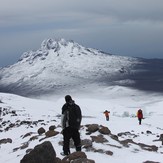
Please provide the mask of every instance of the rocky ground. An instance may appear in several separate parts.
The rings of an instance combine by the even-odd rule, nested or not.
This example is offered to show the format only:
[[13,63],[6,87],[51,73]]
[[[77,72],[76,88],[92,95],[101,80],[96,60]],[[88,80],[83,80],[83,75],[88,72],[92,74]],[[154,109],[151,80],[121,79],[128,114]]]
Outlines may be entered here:
[[[163,145],[163,134],[158,135],[148,130],[142,134],[149,136],[150,135],[155,135],[156,139],[153,139],[153,144],[148,145],[143,143],[138,143],[133,139],[140,136],[133,131],[132,132],[126,131],[128,132],[121,132],[115,135],[108,127],[98,124],[88,124],[81,126],[82,140],[82,152],[75,152],[73,142],[71,140],[70,146],[74,152],[67,156],[63,158],[59,158],[56,154],[55,150],[60,146],[61,149],[63,144],[62,138],[61,127],[59,123],[58,124],[58,119],[60,119],[60,115],[55,116],[55,119],[47,121],[43,119],[32,120],[29,115],[28,120],[23,120],[22,117],[26,116],[23,111],[17,110],[13,110],[9,107],[5,108],[0,107],[0,114],[0,147],[4,146],[8,144],[12,144],[12,153],[23,151],[24,155],[20,157],[21,163],[44,163],[61,162],[66,163],[70,162],[77,163],[81,162],[90,163],[97,162],[94,160],[87,158],[87,153],[91,152],[103,154],[104,156],[108,155],[108,157],[112,157],[115,152],[109,149],[117,149],[132,148],[134,145],[134,152],[138,152],[138,150],[153,152],[158,152],[163,155],[163,152],[160,152],[158,149],[163,147],[157,145],[155,142],[160,142],[160,145]],[[16,131],[16,128],[24,128],[23,134],[17,133],[19,136],[18,136],[20,144],[19,146],[14,146],[16,140],[10,136],[10,134],[6,137],[2,137],[3,133],[9,133],[12,131]],[[57,137],[60,137],[60,141],[58,141],[58,146],[54,145],[52,140]],[[154,161],[148,160],[144,162],[147,162],[154,163]],[[37,145],[33,146],[35,141]],[[19,155],[16,156],[19,157]]]

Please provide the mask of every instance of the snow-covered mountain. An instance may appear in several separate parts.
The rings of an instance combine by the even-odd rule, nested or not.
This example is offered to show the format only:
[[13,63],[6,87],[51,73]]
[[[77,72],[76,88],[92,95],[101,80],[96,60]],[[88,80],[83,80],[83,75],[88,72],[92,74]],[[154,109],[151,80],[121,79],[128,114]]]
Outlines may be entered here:
[[[43,41],[39,50],[26,52],[22,55],[17,63],[8,67],[4,68],[0,70],[0,91],[20,94],[21,95],[27,95],[44,93],[55,92],[61,88],[67,89],[77,87],[84,87],[88,84],[106,81],[111,84],[112,81],[118,80],[125,76],[135,72],[133,70],[134,66],[140,63],[139,59],[129,57],[125,57],[107,54],[98,50],[84,47],[75,42],[71,41],[67,41],[63,39],[48,39]],[[127,80],[124,82],[133,82],[128,80]]]
[[129,86],[138,89],[150,90],[155,91],[163,91],[163,60],[151,60],[129,57],[120,56],[108,54],[96,49],[88,48],[84,47],[73,41],[67,41],[64,39],[47,39],[42,42],[40,50],[25,52],[20,58],[18,62],[13,65],[0,69],[0,91],[5,92],[28,96],[31,95],[37,95],[72,91],[76,90],[81,91],[85,91],[93,85],[98,85],[102,86],[105,85],[109,86],[114,85]]

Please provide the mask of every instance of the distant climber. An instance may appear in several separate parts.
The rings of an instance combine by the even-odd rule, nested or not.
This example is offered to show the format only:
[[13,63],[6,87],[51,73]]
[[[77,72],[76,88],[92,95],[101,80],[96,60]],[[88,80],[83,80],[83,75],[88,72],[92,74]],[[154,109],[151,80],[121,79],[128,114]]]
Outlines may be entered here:
[[138,122],[139,120],[139,125],[141,125],[141,122],[143,118],[143,113],[141,109],[140,108],[137,112]]
[[110,111],[106,110],[104,112],[106,119],[106,121],[109,121],[109,117]]

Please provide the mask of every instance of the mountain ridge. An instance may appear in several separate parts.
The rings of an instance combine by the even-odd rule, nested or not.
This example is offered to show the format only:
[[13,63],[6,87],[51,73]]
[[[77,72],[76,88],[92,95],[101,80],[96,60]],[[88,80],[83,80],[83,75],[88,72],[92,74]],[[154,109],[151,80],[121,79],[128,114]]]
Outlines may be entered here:
[[[0,78],[1,90],[6,90],[11,93],[15,92],[19,94],[19,92],[26,94],[26,90],[27,92],[32,93],[39,91],[41,88],[44,92],[57,89],[60,87],[72,87],[80,85],[85,85],[94,82],[102,82],[103,78],[109,77],[114,79],[114,76],[127,74],[131,73],[133,65],[139,62],[136,58],[118,56],[106,54],[98,50],[84,47],[73,41],[67,41],[63,39],[58,40],[48,39],[42,42],[41,48],[35,51],[31,51],[23,53],[18,62],[0,71]],[[28,91],[32,89],[34,91]]]
[[[40,49],[26,52],[21,56],[17,63],[4,68],[0,69],[0,91],[3,92],[13,93],[26,96],[33,95],[38,95],[44,93],[54,93],[57,91],[61,91],[65,90],[69,91],[73,89],[84,88],[89,88],[91,84],[104,85],[109,86],[114,85],[118,85],[144,88],[139,82],[150,82],[145,80],[150,77],[145,74],[151,75],[149,74],[155,73],[152,75],[158,74],[155,80],[153,81],[158,81],[162,75],[162,66],[161,68],[159,73],[158,73],[159,69],[156,71],[150,68],[154,64],[148,60],[137,58],[121,56],[114,55],[107,53],[105,53],[99,50],[85,47],[73,41],[67,41],[64,39],[47,39],[42,42]],[[147,89],[146,90],[150,89],[150,85]],[[156,62],[155,67],[158,66]],[[161,65],[163,62],[158,63]],[[163,89],[161,86],[161,92]],[[160,86],[162,83],[160,81]],[[143,81],[140,79],[143,78]]]

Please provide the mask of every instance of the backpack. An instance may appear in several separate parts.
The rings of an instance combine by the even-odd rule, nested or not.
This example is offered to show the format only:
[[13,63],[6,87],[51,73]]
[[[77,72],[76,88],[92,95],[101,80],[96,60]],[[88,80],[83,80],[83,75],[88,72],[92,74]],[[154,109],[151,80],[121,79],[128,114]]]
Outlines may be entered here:
[[138,111],[138,118],[143,118],[142,110],[140,108]]
[[66,110],[64,112],[64,118],[63,123],[64,127],[70,127],[78,129],[80,128],[81,118],[81,111],[79,106],[75,104],[71,104],[73,105],[68,105]]

